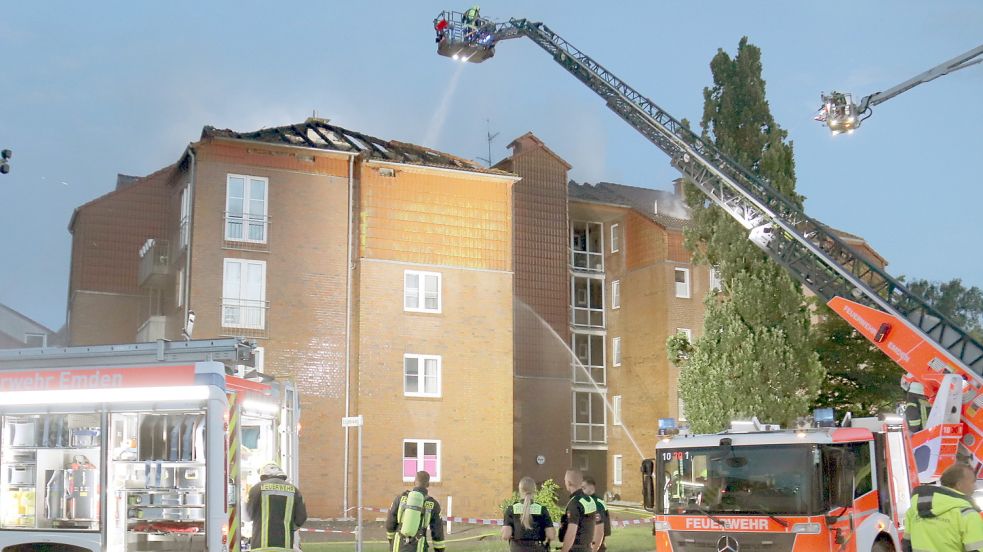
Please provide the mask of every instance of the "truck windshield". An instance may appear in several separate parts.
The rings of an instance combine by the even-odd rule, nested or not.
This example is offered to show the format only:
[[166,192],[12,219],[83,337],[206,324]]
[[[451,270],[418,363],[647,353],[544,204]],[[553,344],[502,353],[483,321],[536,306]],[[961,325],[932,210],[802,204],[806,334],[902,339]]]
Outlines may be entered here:
[[656,481],[657,512],[664,514],[677,514],[693,512],[715,512],[761,514],[812,514],[818,502],[816,491],[821,455],[815,446],[805,444],[667,449],[660,449],[655,475]]

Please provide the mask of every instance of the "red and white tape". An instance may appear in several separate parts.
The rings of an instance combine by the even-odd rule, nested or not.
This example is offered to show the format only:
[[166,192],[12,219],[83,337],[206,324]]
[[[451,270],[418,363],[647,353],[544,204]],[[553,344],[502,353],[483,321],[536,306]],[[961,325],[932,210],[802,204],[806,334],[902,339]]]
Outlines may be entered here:
[[[467,517],[452,516],[445,518],[445,521],[459,523],[474,525],[497,526],[501,526],[505,524],[501,518],[494,519],[490,519]],[[652,518],[646,518],[642,519],[638,519],[615,521],[611,522],[612,527],[626,527],[630,525],[639,525],[651,523]],[[310,518],[315,521],[352,521],[352,518]],[[364,511],[387,513],[389,508],[362,507]],[[321,532],[350,533],[345,531],[312,530],[312,532]],[[350,507],[349,511],[356,510],[356,507]]]

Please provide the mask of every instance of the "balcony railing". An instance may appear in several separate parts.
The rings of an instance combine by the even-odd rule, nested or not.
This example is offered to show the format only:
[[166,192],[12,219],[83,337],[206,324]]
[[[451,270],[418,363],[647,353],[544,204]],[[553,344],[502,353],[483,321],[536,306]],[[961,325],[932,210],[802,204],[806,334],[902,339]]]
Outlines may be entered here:
[[578,271],[582,271],[596,273],[604,273],[604,255],[600,252],[592,252],[579,250],[570,248],[571,261],[571,269]]
[[161,288],[167,285],[170,261],[170,253],[169,242],[166,240],[148,239],[141,248],[139,252],[140,260],[138,271],[138,286]]
[[269,308],[269,301],[250,300],[235,298],[223,298],[221,305],[222,334],[226,336],[268,338],[267,312]]
[[253,251],[269,251],[269,239],[270,217],[266,215],[256,215],[226,212],[223,217],[224,225],[224,239],[223,248]]
[[575,421],[572,425],[572,440],[574,444],[589,444],[591,445],[606,444],[606,426],[603,424],[577,423]]

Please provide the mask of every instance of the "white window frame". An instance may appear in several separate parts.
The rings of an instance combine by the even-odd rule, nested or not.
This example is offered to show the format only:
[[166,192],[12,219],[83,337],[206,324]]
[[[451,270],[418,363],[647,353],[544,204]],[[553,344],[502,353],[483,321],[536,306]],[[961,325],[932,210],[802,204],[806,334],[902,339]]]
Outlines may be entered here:
[[616,253],[620,251],[620,224],[616,223],[611,225],[610,226],[610,253]]
[[[601,393],[594,391],[583,391],[574,389],[573,393],[572,410],[573,433],[572,438],[575,442],[588,443],[607,443],[607,408],[604,404],[605,396]],[[582,394],[589,395],[588,403],[587,422],[578,422],[577,411],[577,395]],[[576,428],[579,426],[587,426],[591,439],[585,441],[576,439]],[[602,415],[600,420],[594,420],[593,416],[594,400],[602,401],[600,411]],[[592,438],[595,429],[601,432],[602,438],[598,440]]]
[[[571,332],[571,348],[575,354],[571,363],[574,371],[573,378],[574,383],[591,385],[591,378],[597,385],[606,385],[606,337],[602,335],[591,333]],[[591,359],[594,355],[592,342],[600,343],[601,352],[599,356],[602,364],[596,365],[591,363]],[[582,346],[587,348],[587,364],[580,360],[581,355],[579,350]],[[584,370],[591,376],[584,380]],[[595,372],[599,372],[599,378],[595,376]],[[583,370],[580,368],[583,363]]]
[[[422,471],[424,468],[424,460],[423,455],[424,445],[428,443],[436,443],[437,450],[436,467],[436,474],[431,474],[430,482],[440,482],[442,469],[441,450],[442,446],[440,440],[432,439],[403,439],[402,444],[400,468],[403,482],[410,482],[414,481],[416,471]],[[406,443],[415,443],[418,449],[417,458],[417,468],[414,473],[414,477],[408,477],[402,473],[403,469],[403,464],[406,459],[405,452]]]
[[[404,354],[403,357],[403,371],[402,369],[404,396],[410,397],[430,397],[437,398],[441,397],[442,389],[442,357],[438,355]],[[421,384],[425,377],[424,371],[427,360],[436,360],[436,392],[432,393],[418,390],[426,387]],[[417,391],[408,391],[406,385],[406,361],[411,358],[416,359],[418,368],[417,381]]]
[[622,337],[612,337],[612,366],[617,367],[621,366],[622,358]]
[[[177,307],[182,307],[184,303],[184,268],[180,268],[177,273],[175,290],[176,296],[175,302]],[[224,285],[224,268],[223,270],[223,287]]]
[[[442,274],[438,272],[431,272],[412,270],[405,270],[403,274],[403,292],[402,299],[404,312],[410,312],[431,313],[438,314],[442,312]],[[425,282],[427,276],[436,276],[437,286],[436,292],[437,304],[436,309],[426,309],[426,297]],[[417,276],[418,287],[416,289],[416,295],[419,307],[414,308],[407,306],[406,300],[409,289],[406,285],[407,276],[412,275]]]
[[190,201],[189,186],[185,186],[180,193],[179,238],[179,250],[184,249],[189,244],[190,218]]
[[41,337],[41,347],[47,347],[47,334],[38,332],[24,332],[24,342],[27,346],[29,337]]
[[612,397],[612,425],[620,426],[624,424],[622,424],[622,406],[623,400],[621,395],[616,395]]
[[[267,243],[268,239],[269,185],[269,179],[265,177],[228,173],[225,200],[225,222],[224,235],[226,241],[256,243]],[[240,178],[244,179],[243,194],[243,213],[239,221],[242,226],[242,237],[232,237],[229,232],[230,222],[235,217],[231,217],[228,210],[229,190],[232,178]],[[263,213],[257,214],[249,212],[249,205],[252,198],[250,194],[252,180],[264,181]],[[261,222],[263,227],[263,240],[249,239],[249,227]]]
[[[570,287],[571,297],[571,323],[576,326],[592,327],[597,328],[604,328],[606,317],[605,306],[607,290],[603,279],[590,276],[582,275],[572,274]],[[583,281],[586,285],[586,306],[582,306],[578,305],[577,288],[578,281]],[[600,305],[592,305],[590,301],[591,297],[591,286],[596,283],[600,292]],[[586,323],[582,323],[584,315],[586,313]],[[600,320],[596,320],[599,316]]]
[[[572,221],[570,225],[570,246],[572,269],[577,270],[583,270],[589,272],[604,273],[604,253],[605,249],[603,223],[592,221]],[[584,249],[575,248],[574,236],[576,235],[577,227],[583,225],[584,239]],[[598,237],[598,250],[591,249],[591,242],[594,235]]]
[[709,286],[712,291],[720,291],[722,288],[722,284],[719,271],[716,267],[710,267],[709,272]]
[[611,310],[620,309],[620,280],[614,280],[611,284]]
[[676,333],[679,334],[683,334],[686,338],[689,343],[692,343],[692,330],[688,328],[676,328]]
[[[222,294],[222,302],[223,306],[221,323],[223,328],[237,328],[263,330],[266,326],[266,298],[267,266],[265,261],[260,260],[233,258],[224,258],[223,263]],[[260,265],[262,269],[261,295],[259,299],[243,299],[242,292],[246,283],[246,268],[248,264]],[[242,315],[240,310],[240,323],[235,325],[227,325],[225,318],[225,308],[236,307],[242,309],[259,308],[259,324],[252,324],[242,321],[248,318]],[[226,297],[225,292],[225,284],[227,276],[227,267],[231,264],[240,264],[240,295],[236,297]],[[257,303],[256,305],[237,304],[226,304],[226,299],[241,301],[249,301]]]
[[613,473],[613,485],[623,485],[623,455],[617,454],[619,455],[613,455],[612,459]]
[[[675,293],[675,297],[680,298],[685,298],[687,299],[691,297],[691,293],[690,286],[691,282],[690,277],[690,272],[689,268],[678,267],[674,267],[673,278]],[[682,272],[685,276],[685,282],[677,282],[675,276]]]

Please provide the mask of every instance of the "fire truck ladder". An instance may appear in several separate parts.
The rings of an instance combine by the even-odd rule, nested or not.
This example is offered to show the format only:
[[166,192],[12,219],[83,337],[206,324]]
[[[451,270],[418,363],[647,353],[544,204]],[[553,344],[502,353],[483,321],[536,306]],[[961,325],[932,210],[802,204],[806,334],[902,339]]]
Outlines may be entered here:
[[229,338],[212,340],[169,341],[161,340],[156,342],[120,345],[82,346],[59,348],[43,348],[0,350],[0,369],[36,369],[65,367],[67,360],[74,367],[122,365],[144,363],[169,363],[217,361],[229,365],[252,365],[254,357],[254,348],[252,344],[240,339]]
[[[717,204],[748,230],[772,234],[765,243],[760,243],[771,258],[783,266],[818,296],[829,302],[836,297],[850,298],[864,305],[890,313],[927,341],[937,345],[941,353],[978,387],[983,384],[983,346],[902,284],[848,246],[827,227],[809,217],[765,180],[749,171],[686,127],[654,103],[543,24],[523,19],[512,19],[507,22],[494,24],[489,48],[492,56],[495,43],[509,39],[527,37],[552,56],[555,61],[604,100],[609,108],[671,158],[671,164]],[[467,61],[469,51],[478,50],[480,46],[462,45],[460,59]],[[444,12],[453,32],[459,21],[454,12]]]
[[[608,70],[541,23],[516,18],[500,24],[484,19],[470,20],[454,12],[442,12],[435,21],[439,54],[458,60],[479,63],[493,56],[496,43],[526,36],[553,57],[555,61],[604,100],[609,108],[670,157],[672,165],[714,202],[748,230],[750,239],[905,369],[910,377],[921,381],[935,405],[927,427],[914,436],[912,443],[929,457],[919,463],[919,475],[925,482],[933,479],[955,459],[958,446],[983,463],[983,345],[873,263],[849,247],[827,227],[813,219],[761,177],[755,175],[696,134]],[[960,374],[969,384],[963,389],[945,374]],[[885,339],[892,331],[901,337]]]

